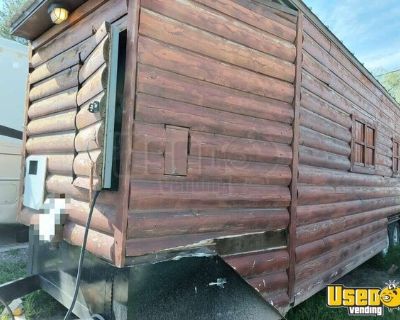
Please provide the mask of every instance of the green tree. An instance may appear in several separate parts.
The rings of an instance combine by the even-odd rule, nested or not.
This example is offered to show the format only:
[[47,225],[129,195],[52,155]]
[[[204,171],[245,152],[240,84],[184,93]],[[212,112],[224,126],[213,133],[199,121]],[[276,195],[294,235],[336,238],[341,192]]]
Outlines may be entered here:
[[381,83],[397,102],[400,103],[400,70],[390,72],[382,75],[378,77],[378,78]]
[[1,37],[17,41],[25,44],[27,40],[11,35],[10,27],[12,20],[12,18],[21,11],[23,6],[29,0],[0,0],[0,37]]

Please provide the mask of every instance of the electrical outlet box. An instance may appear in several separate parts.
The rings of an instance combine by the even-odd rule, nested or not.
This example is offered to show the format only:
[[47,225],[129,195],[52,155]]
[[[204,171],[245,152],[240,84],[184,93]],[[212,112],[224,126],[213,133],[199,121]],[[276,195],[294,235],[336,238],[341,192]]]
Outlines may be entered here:
[[24,187],[25,185],[24,193],[24,197],[23,202],[24,206],[37,210],[39,210],[43,208],[45,197],[45,182],[47,171],[47,157],[43,156],[29,156],[26,160],[26,165]]

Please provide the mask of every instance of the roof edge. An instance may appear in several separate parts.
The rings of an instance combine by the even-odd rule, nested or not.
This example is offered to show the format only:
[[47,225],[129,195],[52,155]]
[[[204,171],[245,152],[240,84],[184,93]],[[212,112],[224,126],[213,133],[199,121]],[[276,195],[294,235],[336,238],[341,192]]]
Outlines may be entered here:
[[386,89],[358,59],[337,37],[318,17],[315,13],[313,13],[309,7],[301,0],[284,0],[289,1],[307,16],[310,18],[312,23],[319,29],[337,46],[366,77],[379,88],[386,97],[400,110],[400,103],[395,100]]
[[21,12],[13,17],[11,21],[11,34],[15,35],[14,34],[17,29],[43,5],[48,1],[46,0],[30,0],[21,8]]

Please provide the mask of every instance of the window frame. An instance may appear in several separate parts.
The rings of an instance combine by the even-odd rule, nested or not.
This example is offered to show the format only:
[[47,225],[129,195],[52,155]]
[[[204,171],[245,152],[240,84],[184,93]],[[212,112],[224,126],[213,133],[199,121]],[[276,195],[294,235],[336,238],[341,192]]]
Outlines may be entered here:
[[[375,123],[354,115],[352,115],[352,128],[351,151],[351,167],[350,171],[355,173],[376,174],[376,165],[377,151],[376,153],[377,139],[378,131]],[[357,121],[363,125],[363,141],[356,140],[356,125]],[[367,164],[365,163],[366,149],[373,149],[373,160],[372,158],[373,165]],[[356,162],[356,144],[362,146],[363,162]],[[368,128],[373,130],[374,134],[373,145],[367,143],[367,132]]]
[[[397,137],[393,137],[392,140],[392,176],[395,177],[400,177],[400,170],[399,166],[400,162],[400,138]],[[394,152],[395,147],[394,149],[395,142],[397,145],[397,154],[396,156]],[[394,166],[396,160],[397,162],[397,169],[396,171],[394,170],[395,164]]]

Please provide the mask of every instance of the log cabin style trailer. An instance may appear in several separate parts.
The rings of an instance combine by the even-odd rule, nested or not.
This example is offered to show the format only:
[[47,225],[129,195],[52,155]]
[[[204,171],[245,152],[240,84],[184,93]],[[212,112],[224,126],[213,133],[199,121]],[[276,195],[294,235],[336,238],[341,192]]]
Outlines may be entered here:
[[[116,0],[60,1],[69,11],[68,20],[53,26],[48,14],[49,0],[31,1],[14,23],[14,34],[30,39],[31,51],[24,142],[25,183],[21,189],[22,203],[19,220],[28,225],[37,225],[44,199],[58,198],[67,199],[66,218],[61,226],[61,243],[49,245],[31,238],[32,273],[41,275],[41,286],[68,307],[71,301],[78,259],[76,253],[83,242],[90,206],[99,191],[90,225],[80,293],[74,312],[82,317],[88,312],[118,319],[134,319],[133,314],[140,314],[142,319],[176,318],[215,319],[224,290],[231,293],[223,309],[229,319],[274,319],[250,312],[260,296],[283,312],[300,303],[381,251],[388,245],[388,229],[398,231],[397,221],[400,210],[400,148],[399,106],[374,78],[300,0]],[[218,300],[203,304],[196,298],[205,293]],[[232,293],[230,283],[240,283]],[[252,307],[238,312],[238,305]],[[239,295],[243,287],[252,289]]]

